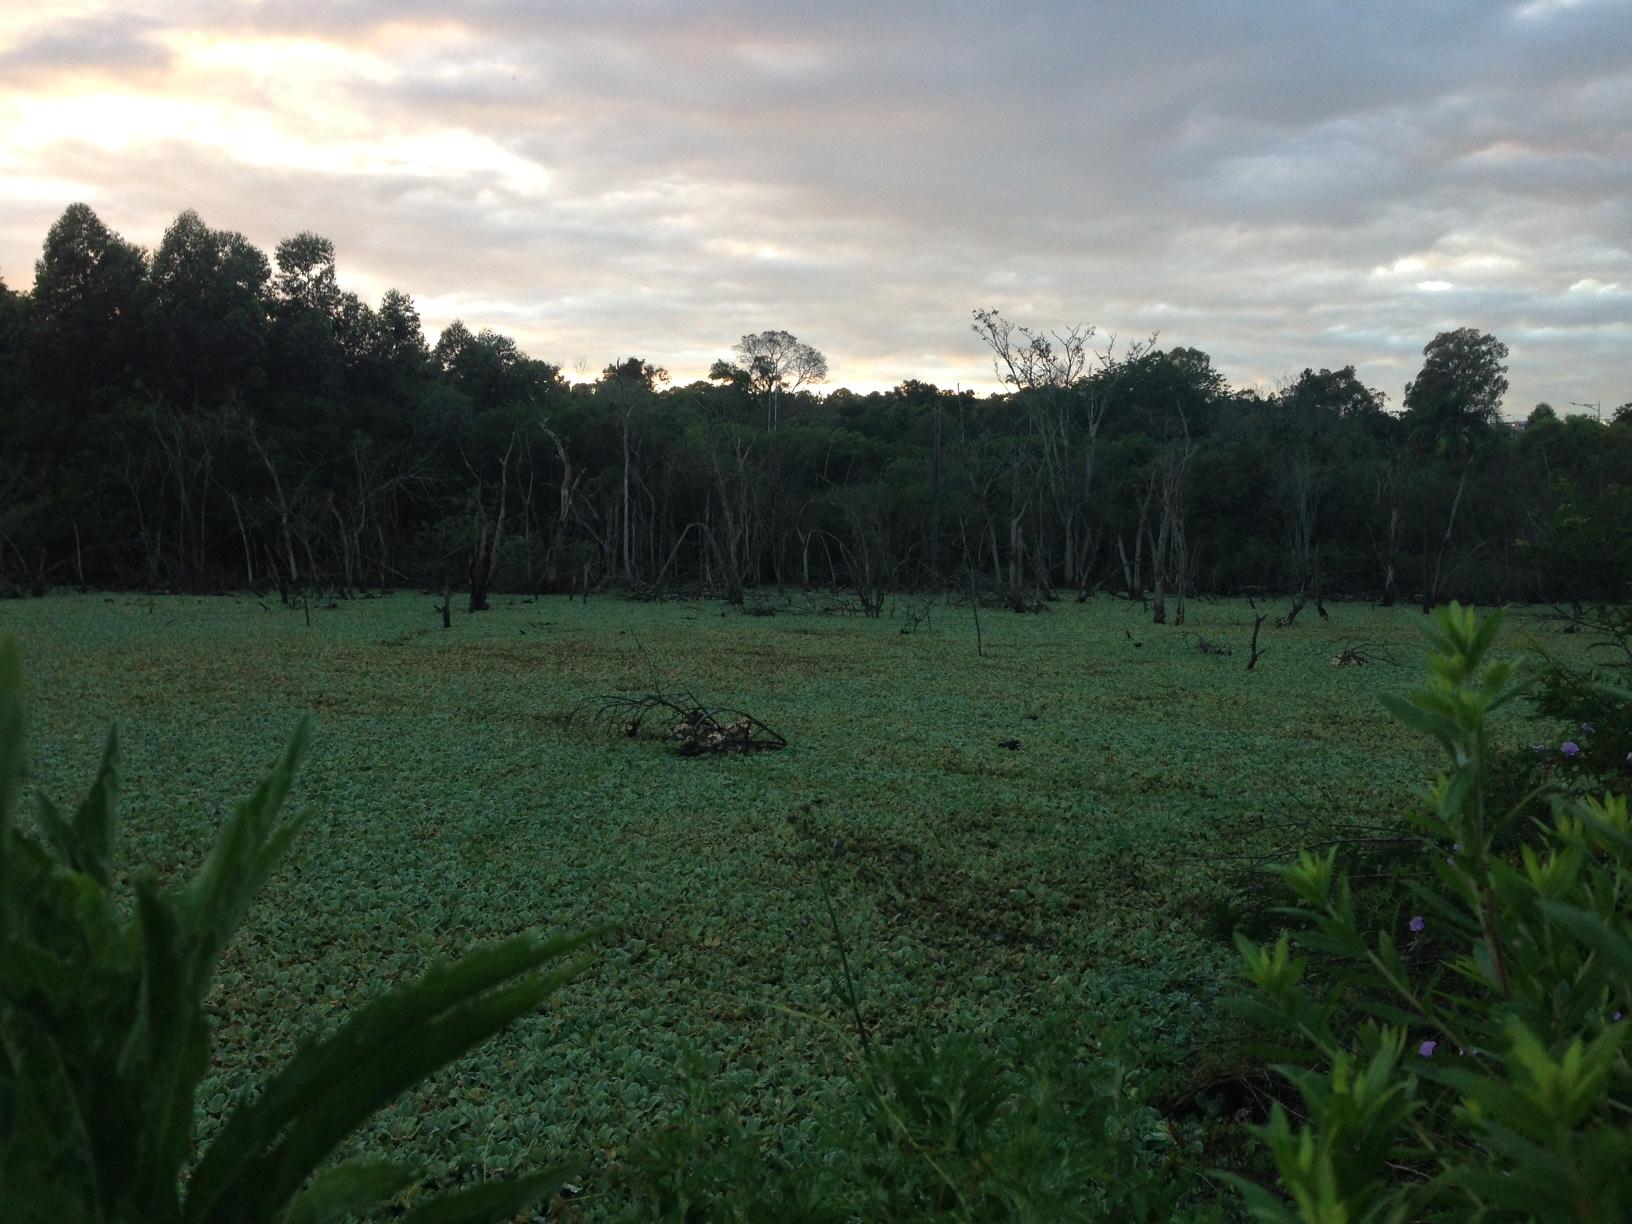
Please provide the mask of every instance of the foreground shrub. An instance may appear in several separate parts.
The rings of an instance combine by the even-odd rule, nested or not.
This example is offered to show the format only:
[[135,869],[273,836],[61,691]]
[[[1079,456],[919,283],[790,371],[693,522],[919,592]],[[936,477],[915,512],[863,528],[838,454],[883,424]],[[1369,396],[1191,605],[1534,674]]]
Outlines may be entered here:
[[1594,786],[1625,790],[1632,782],[1632,605],[1608,605],[1573,619],[1570,626],[1589,634],[1586,665],[1573,664],[1542,650],[1536,689],[1537,710],[1556,721],[1560,730],[1551,742],[1534,746],[1535,757],[1553,767],[1557,782],[1579,788]]
[[[306,815],[278,818],[310,734],[303,722],[278,765],[234,809],[196,876],[180,890],[162,890],[148,875],[135,877],[133,905],[117,897],[114,841],[119,759],[112,734],[91,791],[70,817],[42,797],[36,815],[43,843],[17,827],[17,808],[24,777],[24,715],[16,647],[0,641],[0,1218],[6,1221],[311,1222],[334,1219],[390,1200],[413,1181],[413,1171],[382,1160],[352,1159],[322,1167],[354,1128],[413,1084],[535,1008],[579,968],[562,962],[587,939],[524,936],[483,947],[367,1004],[327,1039],[308,1043],[259,1093],[228,1117],[211,1147],[194,1163],[194,1094],[209,1062],[211,1032],[203,1004],[219,957],[258,892],[306,821]],[[555,1191],[569,1171],[551,1168],[511,1182],[478,1186],[439,1196],[407,1213],[407,1221],[500,1220]]]
[[921,1031],[882,1048],[852,1048],[847,1074],[807,1102],[808,1116],[791,1142],[771,1136],[758,1124],[750,1099],[722,1087],[717,1067],[695,1054],[683,1069],[684,1103],[658,1128],[634,1142],[625,1164],[610,1171],[610,1193],[627,1221],[893,1220],[1022,1221],[1199,1221],[1220,1219],[1216,1189],[1201,1175],[1202,1137],[1198,1121],[1170,1122],[1147,1098],[1139,1076],[1126,1061],[1083,1046],[1064,1019],[983,1041],[963,1033],[933,1038]]
[[1349,884],[1330,854],[1305,854],[1282,875],[1295,895],[1296,946],[1318,956],[1316,974],[1285,934],[1271,947],[1239,939],[1255,994],[1242,1008],[1280,1037],[1281,1070],[1301,1098],[1303,1117],[1295,1126],[1278,1105],[1259,1134],[1273,1154],[1283,1198],[1258,1185],[1245,1185],[1251,1210],[1263,1221],[1391,1221],[1456,1218],[1604,1221],[1632,1217],[1632,1074],[1625,1049],[1625,1015],[1632,1012],[1632,837],[1625,796],[1557,802],[1547,826],[1506,856],[1496,850],[1505,815],[1489,807],[1490,715],[1521,693],[1509,664],[1490,658],[1501,616],[1485,620],[1454,606],[1438,615],[1426,688],[1390,707],[1404,722],[1439,741],[1449,766],[1428,794],[1432,809],[1416,821],[1434,846],[1431,870],[1422,874],[1391,929],[1365,930]]

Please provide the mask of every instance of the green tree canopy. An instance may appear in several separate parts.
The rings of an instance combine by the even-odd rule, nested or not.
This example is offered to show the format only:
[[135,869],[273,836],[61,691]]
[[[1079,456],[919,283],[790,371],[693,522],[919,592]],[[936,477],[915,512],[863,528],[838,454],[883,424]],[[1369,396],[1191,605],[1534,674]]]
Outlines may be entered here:
[[1330,414],[1341,419],[1362,421],[1381,414],[1386,397],[1382,393],[1363,384],[1358,378],[1354,367],[1350,365],[1335,371],[1322,368],[1318,373],[1306,367],[1299,377],[1281,396],[1282,403],[1288,408],[1311,414]]
[[338,312],[341,294],[336,277],[334,245],[331,241],[307,230],[281,242],[275,250],[276,273],[275,288],[280,299],[286,303],[307,310],[332,316]]
[[66,399],[71,412],[83,412],[91,399],[101,398],[131,381],[140,367],[143,336],[141,320],[147,270],[144,252],[109,229],[86,203],[71,204],[48,231],[42,255],[35,265],[34,307],[40,330],[40,374],[48,389]]
[[1507,367],[1508,347],[1493,336],[1469,326],[1437,334],[1423,349],[1425,361],[1417,377],[1406,385],[1404,399],[1408,419],[1419,436],[1442,441],[1489,430],[1499,423],[1501,403],[1508,388]]
[[264,254],[238,232],[211,229],[193,209],[182,212],[167,230],[152,260],[150,332],[161,381],[178,401],[195,406],[227,398],[259,379],[267,326],[270,267]]

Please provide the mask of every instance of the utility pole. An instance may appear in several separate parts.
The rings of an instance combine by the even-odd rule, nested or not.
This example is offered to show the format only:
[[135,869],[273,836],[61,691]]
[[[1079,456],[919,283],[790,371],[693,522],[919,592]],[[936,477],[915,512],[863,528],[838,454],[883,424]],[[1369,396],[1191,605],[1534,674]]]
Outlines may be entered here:
[[1576,406],[1586,408],[1591,408],[1594,412],[1595,421],[1601,424],[1601,401],[1589,403],[1570,401],[1570,406]]

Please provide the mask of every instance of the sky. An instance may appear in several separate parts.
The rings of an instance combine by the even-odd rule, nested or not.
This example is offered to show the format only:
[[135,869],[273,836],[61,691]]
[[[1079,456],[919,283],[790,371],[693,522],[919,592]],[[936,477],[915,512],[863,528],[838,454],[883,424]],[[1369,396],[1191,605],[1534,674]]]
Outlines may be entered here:
[[749,331],[786,329],[828,355],[831,386],[883,389],[911,377],[947,386],[992,387],[991,362],[967,324],[978,306],[1042,329],[1094,324],[1100,343],[1146,338],[1203,349],[1233,384],[1270,390],[1302,369],[1351,365],[1396,406],[1436,331],[1474,325],[1510,345],[1508,416],[1538,403],[1632,401],[1632,0],[1037,2],[515,0],[447,5],[414,0],[50,3],[0,5],[0,278],[26,289],[47,228],[70,202],[86,201],[123,236],[151,248],[184,207],[270,251],[280,239],[311,229],[335,241],[341,282],[373,302],[392,286],[413,294],[431,336],[453,319],[497,329],[573,376],[635,353],[689,382]]

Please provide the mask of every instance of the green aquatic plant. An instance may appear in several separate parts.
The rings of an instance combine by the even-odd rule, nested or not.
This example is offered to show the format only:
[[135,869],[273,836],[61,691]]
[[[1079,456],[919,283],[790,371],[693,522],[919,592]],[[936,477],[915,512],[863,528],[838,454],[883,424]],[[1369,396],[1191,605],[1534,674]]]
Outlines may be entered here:
[[[32,1221],[277,1221],[300,1224],[333,1219],[392,1200],[415,1181],[415,1170],[374,1157],[329,1161],[354,1129],[406,1089],[537,1007],[581,967],[574,956],[592,936],[548,938],[526,935],[483,946],[363,1005],[330,1036],[306,1041],[290,1061],[230,1115],[205,1152],[195,1153],[195,1095],[209,1065],[212,1034],[205,1001],[219,958],[255,898],[308,820],[308,814],[280,815],[312,733],[303,720],[278,763],[228,816],[197,874],[180,888],[162,888],[150,874],[133,874],[127,897],[115,845],[120,753],[112,732],[90,792],[71,814],[38,796],[33,834],[18,822],[25,777],[25,716],[18,649],[0,641],[0,1217],[14,1224]],[[419,1221],[501,1220],[561,1187],[571,1170],[551,1167],[513,1180],[465,1187],[415,1204],[404,1219]]]

